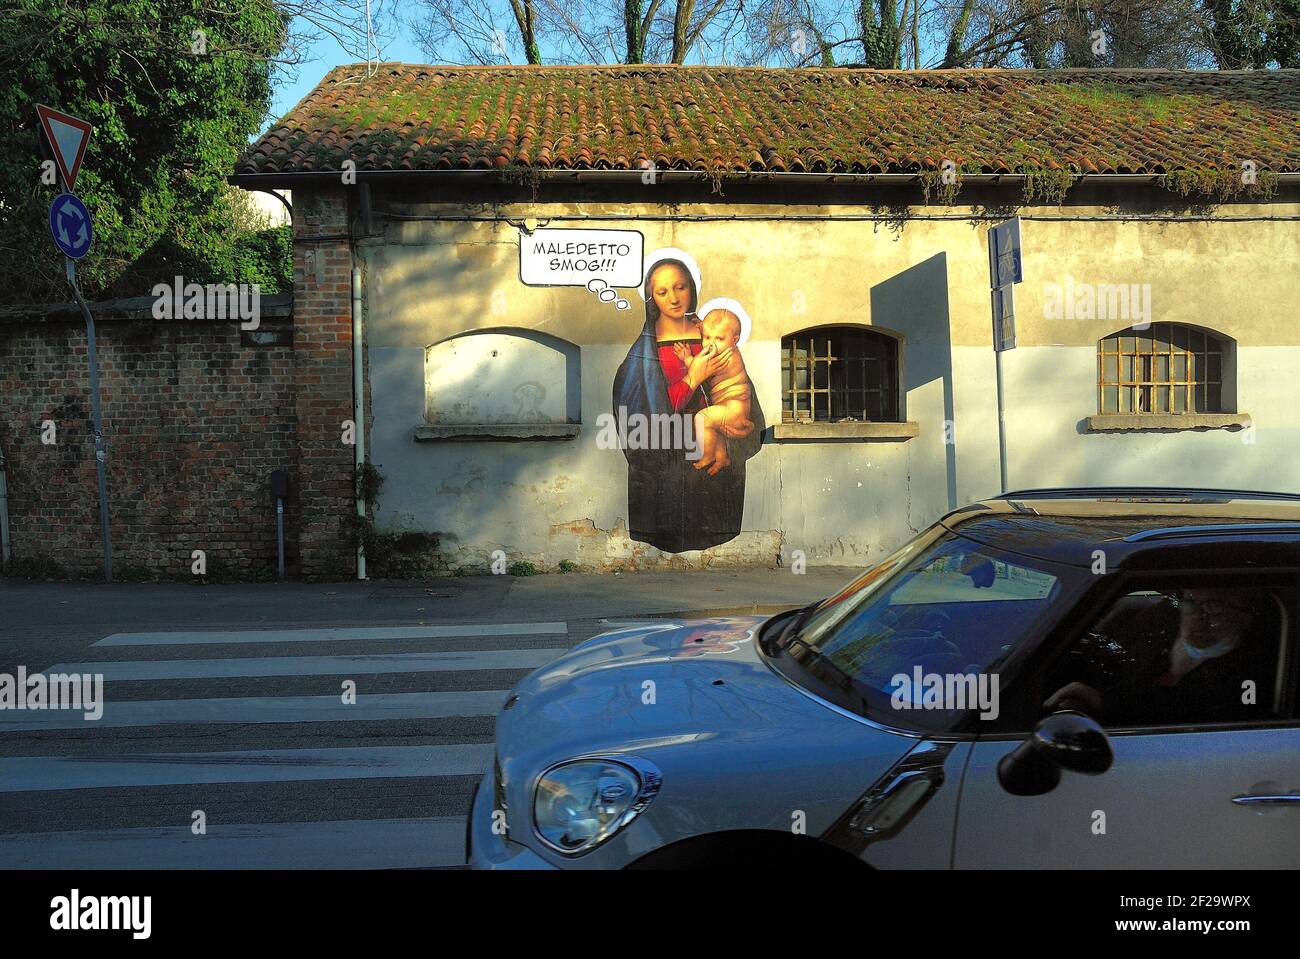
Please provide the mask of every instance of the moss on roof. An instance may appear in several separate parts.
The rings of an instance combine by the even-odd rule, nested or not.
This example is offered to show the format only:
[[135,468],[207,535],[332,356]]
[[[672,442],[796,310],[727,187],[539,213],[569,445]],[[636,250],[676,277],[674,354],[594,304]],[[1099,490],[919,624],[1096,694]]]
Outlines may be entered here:
[[359,170],[532,169],[638,169],[648,165],[720,175],[775,172],[906,173],[938,169],[949,159],[965,174],[1068,171],[1099,173],[1237,172],[1246,158],[1264,172],[1300,172],[1300,71],[1219,72],[970,70],[956,71],[793,70],[660,66],[471,68],[386,64],[368,79],[359,64],[336,68],[276,126],[249,148],[236,173],[285,174],[339,169],[344,159],[353,158]]

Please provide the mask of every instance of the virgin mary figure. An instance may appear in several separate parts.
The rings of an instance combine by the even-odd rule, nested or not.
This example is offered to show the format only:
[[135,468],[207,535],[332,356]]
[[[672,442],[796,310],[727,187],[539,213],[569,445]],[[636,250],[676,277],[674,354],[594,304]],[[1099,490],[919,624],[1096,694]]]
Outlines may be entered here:
[[[650,428],[662,435],[693,438],[693,415],[708,406],[707,382],[725,365],[718,355],[703,351],[698,315],[698,273],[687,254],[663,249],[650,257],[651,264],[644,277],[645,323],[613,380],[614,417],[633,423],[635,413],[651,424],[669,424],[669,429]],[[741,530],[744,500],[746,460],[758,450],[765,425],[756,397],[752,404],[753,431],[744,439],[726,439],[731,464],[711,476],[693,466],[699,449],[688,442],[669,448],[644,448],[655,444],[622,444],[628,467],[628,515],[630,537],[669,553],[709,548],[732,540]]]

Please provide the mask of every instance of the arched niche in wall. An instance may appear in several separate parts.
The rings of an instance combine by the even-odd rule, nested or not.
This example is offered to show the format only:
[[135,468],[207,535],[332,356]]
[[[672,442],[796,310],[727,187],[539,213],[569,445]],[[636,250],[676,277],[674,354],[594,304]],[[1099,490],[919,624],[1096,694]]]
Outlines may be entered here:
[[425,348],[425,422],[437,426],[508,424],[575,424],[581,421],[580,348],[574,343],[538,331],[515,328],[497,328],[464,332]]

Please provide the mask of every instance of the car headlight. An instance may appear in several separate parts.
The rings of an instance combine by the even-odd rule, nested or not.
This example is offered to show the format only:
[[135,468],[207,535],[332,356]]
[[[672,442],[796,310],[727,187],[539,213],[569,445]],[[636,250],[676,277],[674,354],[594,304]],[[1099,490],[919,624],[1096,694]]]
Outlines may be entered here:
[[534,793],[533,812],[536,831],[540,839],[549,847],[562,854],[573,855],[588,851],[609,838],[633,820],[657,794],[661,780],[658,770],[643,761],[622,758],[616,761],[596,758],[574,760],[552,766],[539,777]]

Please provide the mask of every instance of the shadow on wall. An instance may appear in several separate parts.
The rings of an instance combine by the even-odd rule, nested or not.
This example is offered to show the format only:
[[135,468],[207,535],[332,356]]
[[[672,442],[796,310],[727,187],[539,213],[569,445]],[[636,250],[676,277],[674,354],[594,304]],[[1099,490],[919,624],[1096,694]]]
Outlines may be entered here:
[[[955,422],[951,330],[948,299],[946,254],[940,253],[872,287],[870,293],[872,325],[895,330],[904,337],[902,398],[905,402],[908,393],[936,380],[942,381],[944,420],[949,423]],[[947,510],[957,509],[957,478],[955,436],[953,442],[944,442]]]

